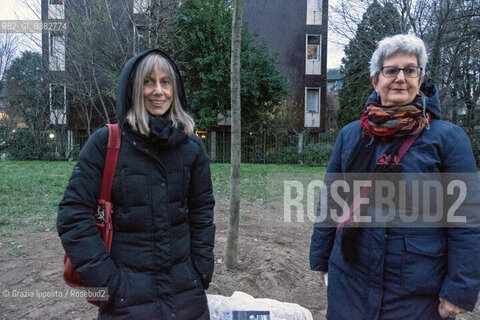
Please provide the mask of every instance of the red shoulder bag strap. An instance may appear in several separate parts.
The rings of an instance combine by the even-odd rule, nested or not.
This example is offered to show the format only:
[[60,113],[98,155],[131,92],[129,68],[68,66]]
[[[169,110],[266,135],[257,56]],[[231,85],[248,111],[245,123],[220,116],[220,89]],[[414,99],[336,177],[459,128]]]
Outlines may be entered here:
[[403,143],[399,149],[398,156],[401,159],[407,151],[416,140],[421,133],[422,131],[414,135],[409,136]]
[[119,124],[107,124],[109,130],[109,134],[107,150],[105,162],[105,166],[103,176],[100,195],[99,202],[102,200],[110,202],[112,185],[121,143],[121,132]]
[[[337,224],[336,233],[337,234],[346,222],[352,219],[352,215],[355,210],[360,204],[360,199],[361,199],[369,195],[373,188],[364,188],[363,191],[356,195],[352,203],[348,209],[348,213],[344,219],[342,216],[342,220]],[[414,135],[409,136],[402,144],[399,149],[398,153],[399,161],[404,156],[407,151],[416,140],[422,131]]]
[[[121,143],[121,133],[120,126],[116,124],[108,124],[109,134],[106,157],[100,196],[97,212],[95,216],[97,220],[96,224],[100,231],[101,237],[109,252],[110,250],[113,232],[111,216],[112,210],[112,205],[110,201],[112,184]],[[64,269],[63,278],[68,285],[75,288],[85,288],[85,286],[81,280],[79,274],[74,270],[70,260],[65,253],[64,258],[65,269]],[[87,299],[87,301],[97,306],[101,303],[98,301],[92,301]]]
[[121,143],[121,132],[119,124],[108,124],[109,132],[109,136],[105,161],[105,165],[102,182],[96,217],[97,217],[97,225],[101,231],[101,235],[108,251],[110,252],[113,236],[112,216],[113,212],[113,206],[110,201],[111,197],[111,191],[118,157]]

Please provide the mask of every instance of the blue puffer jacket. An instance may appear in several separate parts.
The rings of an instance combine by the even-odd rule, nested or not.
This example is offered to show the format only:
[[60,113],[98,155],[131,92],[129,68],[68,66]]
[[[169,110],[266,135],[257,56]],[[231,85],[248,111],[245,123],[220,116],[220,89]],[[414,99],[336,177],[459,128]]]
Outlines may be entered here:
[[[438,313],[439,296],[464,309],[473,310],[480,288],[480,228],[366,228],[362,230],[361,237],[358,244],[359,262],[353,265],[345,263],[341,251],[341,239],[343,228],[336,237],[336,229],[316,226],[313,233],[310,250],[310,265],[312,270],[329,272],[327,319],[365,320],[382,319],[442,319]],[[429,129],[424,131],[409,149],[402,160],[404,172],[477,172],[469,139],[462,129],[455,125],[440,120],[440,104],[436,87],[427,86],[426,108],[434,117]],[[362,128],[358,120],[342,128],[337,138],[327,172],[345,172],[346,163],[351,151],[355,148],[362,135]],[[388,146],[379,144],[376,150],[376,161]],[[366,104],[377,98],[373,92]]]

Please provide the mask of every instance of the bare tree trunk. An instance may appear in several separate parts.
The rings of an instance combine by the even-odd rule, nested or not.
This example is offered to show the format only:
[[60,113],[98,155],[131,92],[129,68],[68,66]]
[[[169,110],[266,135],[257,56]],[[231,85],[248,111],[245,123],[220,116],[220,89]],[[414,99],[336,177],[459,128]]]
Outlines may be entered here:
[[5,78],[5,72],[14,58],[19,46],[19,40],[17,36],[13,34],[9,33],[2,33],[0,36],[0,90]]
[[104,100],[102,96],[102,92],[100,87],[99,87],[95,70],[95,68],[93,65],[93,60],[92,62],[92,77],[94,81],[95,87],[96,88],[99,99],[103,108],[103,110],[106,120],[107,123],[111,123],[110,120],[109,114]]
[[234,268],[237,264],[238,242],[238,232],[240,201],[240,173],[241,151],[241,109],[240,86],[240,61],[243,6],[244,0],[233,0],[233,7],[232,33],[231,72],[231,139],[231,170],[230,193],[230,208],[229,223],[227,233],[227,240],[225,254],[225,264],[228,269]]

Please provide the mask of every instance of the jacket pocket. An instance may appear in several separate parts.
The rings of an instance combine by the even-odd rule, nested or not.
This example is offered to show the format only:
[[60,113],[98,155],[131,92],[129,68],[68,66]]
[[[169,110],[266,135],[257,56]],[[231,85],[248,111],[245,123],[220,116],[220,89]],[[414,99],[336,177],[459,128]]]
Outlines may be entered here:
[[200,286],[200,281],[199,277],[196,273],[190,261],[186,261],[188,262],[183,262],[173,266],[172,271],[172,280],[174,284],[174,289],[176,294],[184,292]]
[[148,175],[142,174],[133,174],[131,168],[122,168],[119,173],[119,174],[114,177],[114,182],[112,188],[112,198],[114,205],[124,207],[124,209],[128,211],[132,206],[149,205],[151,199],[150,194],[151,184]]
[[129,174],[123,176],[124,181],[123,184],[124,188],[123,189],[124,197],[128,200],[127,204],[129,207],[150,205],[151,199],[150,193],[151,185],[148,175],[143,175]]
[[343,272],[346,276],[350,277],[355,278],[355,271],[354,267],[350,264],[346,263],[344,259],[341,251],[342,243],[342,237],[344,230],[343,226],[337,235],[336,235],[333,247],[330,256],[329,263],[333,264],[339,271]]
[[149,175],[132,174],[130,168],[123,168],[117,180],[113,190],[112,198],[114,201],[113,227],[116,232],[145,232],[149,231],[151,223],[150,206],[151,204]]
[[446,273],[447,257],[445,253],[446,245],[446,240],[441,238],[405,236],[405,254],[403,258],[403,285],[405,290],[409,293],[416,294],[437,295],[442,285]]
[[122,309],[130,306],[144,304],[155,300],[155,280],[153,276],[144,272],[141,273],[132,271],[127,269],[120,269],[120,275],[117,288],[112,301],[113,311],[118,312]]

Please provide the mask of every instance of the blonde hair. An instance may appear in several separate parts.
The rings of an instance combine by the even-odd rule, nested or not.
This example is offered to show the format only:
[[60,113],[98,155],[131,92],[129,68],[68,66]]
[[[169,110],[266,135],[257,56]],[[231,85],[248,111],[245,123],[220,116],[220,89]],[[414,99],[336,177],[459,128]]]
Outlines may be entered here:
[[193,118],[184,110],[179,98],[176,73],[171,64],[168,60],[158,53],[153,52],[143,58],[136,69],[135,76],[133,82],[132,105],[128,111],[126,118],[133,130],[145,136],[149,136],[150,132],[149,123],[149,116],[146,110],[143,96],[144,80],[155,71],[162,71],[171,79],[173,86],[173,100],[170,109],[170,116],[174,127],[177,127],[179,123],[183,126],[185,135],[189,135],[193,133],[195,124]]

